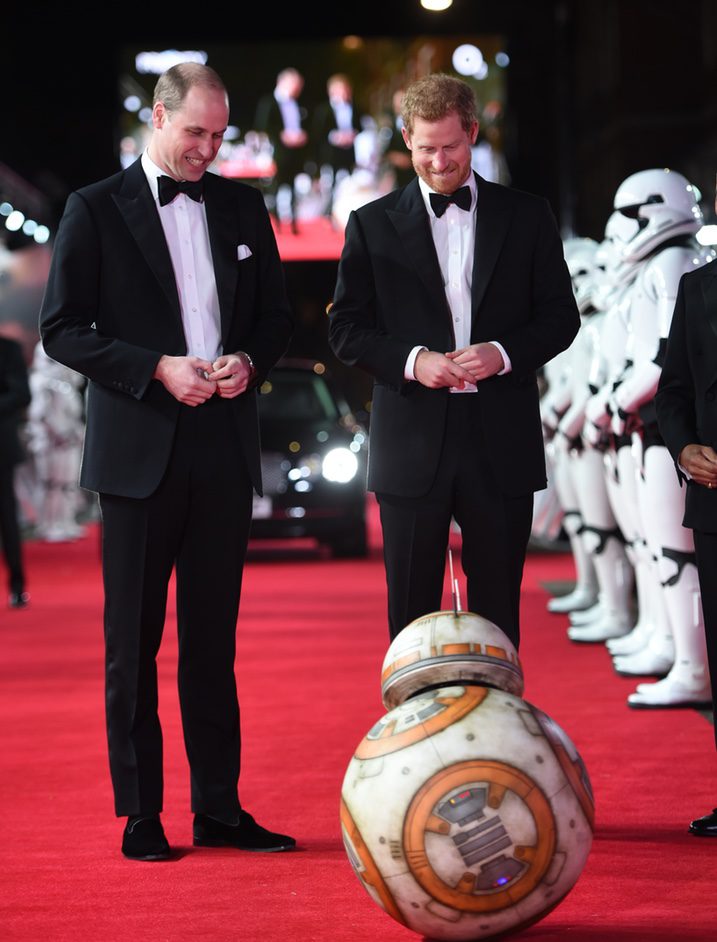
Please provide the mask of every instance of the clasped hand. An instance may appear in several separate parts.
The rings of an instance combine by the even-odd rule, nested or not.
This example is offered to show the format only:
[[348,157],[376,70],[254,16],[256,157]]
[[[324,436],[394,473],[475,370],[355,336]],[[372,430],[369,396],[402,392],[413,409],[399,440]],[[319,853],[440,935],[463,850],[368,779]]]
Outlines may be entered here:
[[678,457],[678,463],[690,476],[695,482],[711,489],[717,486],[717,453],[710,446],[693,443],[685,446]]
[[500,372],[504,366],[502,355],[494,344],[486,342],[471,345],[462,349],[445,353],[423,350],[417,355],[414,365],[414,375],[417,381],[430,388],[452,387],[463,390],[466,383],[476,383]]
[[154,375],[176,399],[184,404],[194,406],[204,403],[215,394],[227,399],[236,397],[247,389],[251,376],[251,370],[245,357],[239,354],[229,354],[218,357],[213,363],[197,356],[161,356]]

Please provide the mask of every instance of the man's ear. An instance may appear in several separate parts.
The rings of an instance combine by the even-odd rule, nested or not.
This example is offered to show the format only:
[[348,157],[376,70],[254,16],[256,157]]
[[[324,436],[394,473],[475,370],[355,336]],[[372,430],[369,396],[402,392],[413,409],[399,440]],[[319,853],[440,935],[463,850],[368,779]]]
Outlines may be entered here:
[[158,129],[162,128],[167,118],[167,111],[162,101],[159,101],[154,104],[152,112],[152,124],[153,128]]
[[401,128],[402,137],[408,149],[412,150],[411,142],[410,140],[410,136],[405,126]]

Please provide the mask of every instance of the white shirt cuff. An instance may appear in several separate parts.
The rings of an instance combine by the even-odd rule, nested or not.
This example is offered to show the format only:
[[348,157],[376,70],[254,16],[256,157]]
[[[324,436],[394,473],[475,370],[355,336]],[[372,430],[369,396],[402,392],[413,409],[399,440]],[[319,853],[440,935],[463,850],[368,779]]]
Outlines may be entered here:
[[416,346],[411,351],[406,361],[404,369],[404,378],[407,380],[415,380],[414,369],[415,360],[419,352],[428,348],[424,346]]
[[512,371],[512,366],[511,361],[507,353],[501,344],[496,341],[489,341],[500,351],[504,365],[503,369],[496,375],[504,375]]

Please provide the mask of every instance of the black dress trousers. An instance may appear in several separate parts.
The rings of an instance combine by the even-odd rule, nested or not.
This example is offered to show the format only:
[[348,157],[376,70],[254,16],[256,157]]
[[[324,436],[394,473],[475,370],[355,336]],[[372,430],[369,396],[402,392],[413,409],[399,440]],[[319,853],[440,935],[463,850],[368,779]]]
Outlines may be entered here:
[[237,790],[240,762],[239,710],[234,671],[235,637],[243,568],[250,531],[253,493],[230,403],[216,396],[198,407],[182,406],[168,469],[157,491],[143,500],[100,494],[103,529],[103,573],[105,593],[106,703],[110,764],[117,816],[160,813],[163,800],[162,734],[158,713],[157,657],[163,632],[169,580],[175,566],[178,639],[178,684],[184,739],[191,772],[192,811],[232,817],[240,810]]

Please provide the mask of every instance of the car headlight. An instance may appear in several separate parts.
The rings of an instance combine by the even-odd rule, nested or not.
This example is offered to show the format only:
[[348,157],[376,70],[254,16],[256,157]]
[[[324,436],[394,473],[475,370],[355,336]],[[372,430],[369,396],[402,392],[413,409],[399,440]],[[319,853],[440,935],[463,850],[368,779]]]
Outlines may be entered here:
[[359,467],[357,456],[347,448],[339,447],[331,450],[324,456],[322,464],[322,475],[328,481],[336,483],[349,483],[356,475]]

